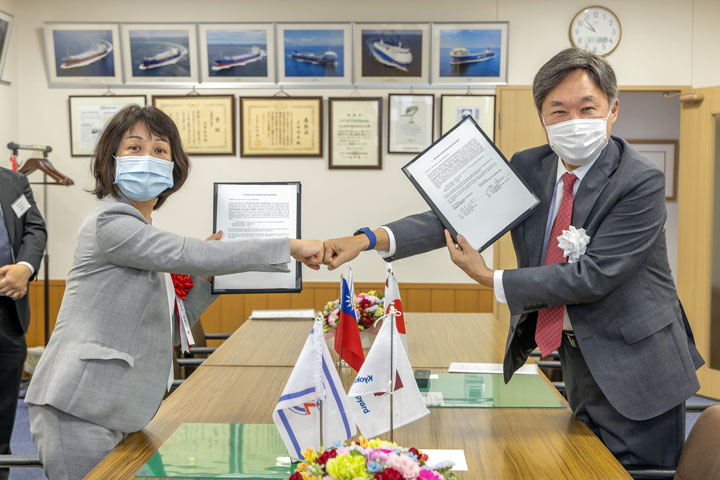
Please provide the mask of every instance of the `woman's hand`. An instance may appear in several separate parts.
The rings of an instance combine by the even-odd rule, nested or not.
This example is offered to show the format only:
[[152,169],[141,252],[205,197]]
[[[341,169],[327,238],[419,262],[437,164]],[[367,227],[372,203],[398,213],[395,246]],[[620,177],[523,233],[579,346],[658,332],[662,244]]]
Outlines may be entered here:
[[315,270],[319,270],[320,266],[323,262],[323,245],[322,241],[316,240],[311,240],[289,239],[290,245],[290,253],[292,257],[301,262],[310,268]]
[[464,236],[458,234],[457,239],[459,244],[455,244],[448,230],[445,230],[446,243],[450,254],[451,260],[469,276],[479,283],[485,286],[493,287],[493,270],[488,268],[481,254],[472,248]]

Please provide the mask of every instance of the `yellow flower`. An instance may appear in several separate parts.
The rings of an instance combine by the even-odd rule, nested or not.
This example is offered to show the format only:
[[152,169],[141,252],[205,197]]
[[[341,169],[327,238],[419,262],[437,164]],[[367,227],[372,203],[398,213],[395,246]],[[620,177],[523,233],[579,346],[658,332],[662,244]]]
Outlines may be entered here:
[[369,447],[374,449],[385,445],[400,448],[398,447],[400,446],[395,443],[379,439],[376,438],[369,441]]
[[309,446],[308,448],[302,451],[302,453],[305,459],[309,462],[313,462],[317,457],[317,453],[314,448],[315,447]]
[[364,456],[360,455],[339,455],[331,459],[326,464],[326,472],[337,480],[352,480],[357,478],[366,479],[368,478],[366,468],[366,460]]
[[369,447],[368,446],[368,439],[362,435],[358,437],[358,439],[357,444],[362,447],[365,448]]

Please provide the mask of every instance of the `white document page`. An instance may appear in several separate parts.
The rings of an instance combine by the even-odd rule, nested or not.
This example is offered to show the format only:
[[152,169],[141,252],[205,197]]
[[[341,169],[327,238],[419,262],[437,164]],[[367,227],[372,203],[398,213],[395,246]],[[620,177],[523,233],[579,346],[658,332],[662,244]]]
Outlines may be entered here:
[[437,214],[454,228],[449,229],[465,236],[472,247],[477,250],[485,247],[539,202],[536,199],[480,130],[469,116],[462,123],[432,145],[429,149],[403,168]]
[[274,319],[291,320],[313,320],[315,317],[315,313],[314,309],[289,309],[285,310],[253,310],[250,316],[251,319],[260,320],[270,320]]
[[459,449],[421,449],[422,452],[428,456],[427,465],[433,465],[445,461],[450,460],[455,462],[455,465],[451,469],[451,471],[468,471],[467,461],[463,450]]
[[[216,231],[224,231],[221,241],[256,238],[296,238],[298,229],[298,194],[299,184],[219,184],[217,188],[216,209]],[[293,259],[288,265],[291,272],[246,272],[214,277],[214,290],[247,290],[296,289],[297,264]]]
[[[503,364],[499,363],[471,363],[451,362],[447,372],[452,373],[467,373],[490,374],[503,374]],[[538,369],[536,364],[525,364],[516,371],[515,374],[538,374]]]

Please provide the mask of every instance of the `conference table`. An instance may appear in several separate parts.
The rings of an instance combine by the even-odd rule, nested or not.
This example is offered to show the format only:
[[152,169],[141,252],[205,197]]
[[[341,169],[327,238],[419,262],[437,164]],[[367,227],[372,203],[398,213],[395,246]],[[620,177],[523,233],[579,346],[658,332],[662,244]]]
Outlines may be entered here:
[[[272,423],[271,414],[313,323],[297,320],[248,320],[173,393],[164,401],[153,420],[141,431],[129,435],[85,478],[94,479],[131,479],[181,423]],[[602,443],[585,424],[575,419],[563,399],[563,408],[432,408],[430,415],[394,431],[394,441],[401,445],[432,449],[464,449],[469,471],[456,473],[460,479],[627,479],[631,478]],[[502,362],[507,325],[488,314],[406,313],[406,323],[409,355],[413,368],[424,368],[445,373],[450,362]],[[354,372],[345,367],[341,375],[345,388],[351,383]]]

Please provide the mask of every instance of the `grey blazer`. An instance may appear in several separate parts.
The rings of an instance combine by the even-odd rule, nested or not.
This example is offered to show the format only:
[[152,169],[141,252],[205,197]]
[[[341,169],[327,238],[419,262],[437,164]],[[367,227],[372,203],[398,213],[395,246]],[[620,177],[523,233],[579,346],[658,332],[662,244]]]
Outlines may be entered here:
[[[506,382],[525,361],[536,345],[534,337],[538,309],[565,304],[584,358],[597,383],[612,405],[625,417],[635,420],[652,418],[680,404],[700,388],[695,370],[704,363],[693,344],[689,343],[680,312],[677,294],[668,263],[664,226],[666,216],[663,174],[621,138],[614,136],[582,182],[575,196],[571,225],[584,228],[591,239],[586,252],[577,263],[545,265],[541,257],[546,224],[555,183],[558,158],[547,145],[520,152],[512,157],[513,166],[540,200],[540,206],[511,232],[519,268],[503,272],[503,284],[511,315],[504,365]],[[388,224],[397,242],[396,259],[444,246],[443,226],[431,211]]]
[[[0,202],[14,257],[16,262],[25,261],[32,265],[35,270],[34,278],[37,274],[44,252],[47,236],[44,221],[35,203],[32,190],[26,176],[8,169],[0,167]],[[17,315],[23,331],[27,331],[30,320],[29,295],[25,296],[14,302]],[[22,216],[18,217],[11,206],[21,195],[25,196],[30,204],[30,208]]]
[[48,345],[34,373],[26,398],[27,403],[50,406],[83,419],[121,432],[132,432],[142,429],[154,415],[163,397],[171,365],[172,332],[163,271],[193,275],[194,288],[190,291],[185,302],[188,315],[193,323],[213,300],[208,282],[198,275],[218,275],[249,271],[286,271],[291,260],[288,239],[206,242],[173,234],[159,229],[148,223],[137,209],[119,199],[110,197],[98,202],[97,209],[85,219],[79,231],[76,250],[56,324]]

